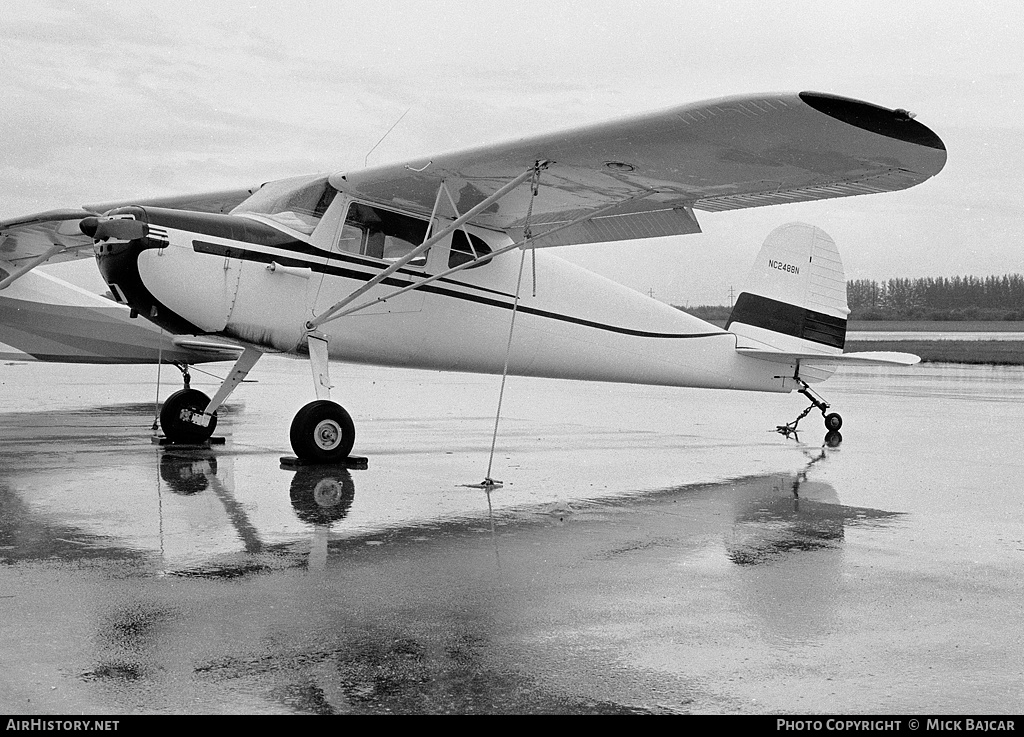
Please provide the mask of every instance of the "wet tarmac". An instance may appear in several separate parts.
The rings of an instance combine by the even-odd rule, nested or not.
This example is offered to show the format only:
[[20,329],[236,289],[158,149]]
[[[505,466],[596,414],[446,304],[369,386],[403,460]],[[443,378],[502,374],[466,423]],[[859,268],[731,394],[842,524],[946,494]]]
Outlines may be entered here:
[[[472,487],[486,476],[499,378],[332,365],[336,396],[357,419],[356,453],[370,458],[367,470],[281,469],[291,415],[313,396],[307,364],[267,357],[220,415],[226,444],[206,450],[167,449],[150,444],[156,368],[4,364],[0,373],[0,712],[32,714],[217,713],[1019,713],[1024,707],[1024,638],[1019,627],[1024,590],[1024,468],[1018,435],[1024,419],[1024,368],[934,365],[903,369],[849,369],[820,388],[845,421],[841,446],[824,448],[820,417],[807,417],[798,442],[770,432],[805,408],[799,397],[509,378],[492,475],[505,485],[489,493]],[[176,387],[177,372],[163,370],[164,396]],[[210,393],[216,383],[196,372],[194,385]]]

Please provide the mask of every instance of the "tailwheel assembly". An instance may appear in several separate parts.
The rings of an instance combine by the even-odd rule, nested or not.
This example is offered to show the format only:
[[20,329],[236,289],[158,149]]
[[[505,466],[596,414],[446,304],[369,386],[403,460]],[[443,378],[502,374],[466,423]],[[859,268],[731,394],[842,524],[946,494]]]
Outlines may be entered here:
[[811,404],[793,421],[784,425],[777,426],[776,431],[787,437],[796,436],[798,423],[814,409],[818,409],[822,414],[826,430],[829,435],[837,434],[843,423],[842,416],[835,412],[827,413],[830,405],[814,392],[806,382],[798,377],[794,377],[802,386],[798,391],[810,400]]
[[291,425],[290,434],[291,445],[297,457],[303,461],[325,464],[343,462],[349,455],[354,445],[355,435],[354,423],[346,410],[339,405],[329,400],[317,400],[302,407],[296,415]]

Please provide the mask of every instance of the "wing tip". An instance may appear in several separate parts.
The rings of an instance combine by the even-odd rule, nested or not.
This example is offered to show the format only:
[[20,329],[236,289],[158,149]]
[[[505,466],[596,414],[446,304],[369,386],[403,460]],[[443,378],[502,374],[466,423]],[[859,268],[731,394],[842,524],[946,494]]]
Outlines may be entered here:
[[917,121],[905,110],[892,110],[866,102],[827,93],[804,91],[798,95],[803,102],[817,111],[853,126],[891,138],[939,150],[946,151],[943,141],[930,129]]

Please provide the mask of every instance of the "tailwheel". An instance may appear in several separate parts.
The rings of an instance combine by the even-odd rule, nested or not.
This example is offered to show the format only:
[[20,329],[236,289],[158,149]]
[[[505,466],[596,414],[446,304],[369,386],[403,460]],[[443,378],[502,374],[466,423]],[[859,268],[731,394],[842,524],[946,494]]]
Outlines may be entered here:
[[211,417],[208,426],[203,426],[190,421],[194,415],[201,415],[210,402],[210,398],[200,391],[191,389],[182,389],[171,395],[164,403],[160,412],[160,425],[167,439],[172,443],[195,444],[203,443],[211,437],[216,427],[217,421],[216,413]]
[[348,457],[354,444],[355,434],[354,424],[350,416],[344,408],[337,404],[328,400],[317,400],[302,407],[293,420],[290,431],[291,445],[297,457],[301,460],[317,463],[339,463]]
[[830,433],[839,431],[843,423],[842,417],[837,413],[830,413],[824,416],[824,423],[827,431]]

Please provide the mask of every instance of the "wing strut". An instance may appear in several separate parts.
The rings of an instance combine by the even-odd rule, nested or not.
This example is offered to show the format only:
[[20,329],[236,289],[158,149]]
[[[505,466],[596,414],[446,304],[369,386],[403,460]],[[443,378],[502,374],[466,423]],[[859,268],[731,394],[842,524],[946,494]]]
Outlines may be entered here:
[[61,251],[65,249],[65,245],[55,244],[43,253],[31,259],[11,272],[2,280],[0,280],[0,290],[5,289],[17,280],[33,269],[42,264]]
[[335,318],[341,310],[360,296],[425,252],[433,245],[438,242],[499,200],[542,169],[547,167],[548,161],[538,161],[535,165],[528,169],[490,196],[485,199],[437,233],[428,238],[417,247],[321,314],[308,321],[305,326],[307,331],[314,331],[325,323]]

